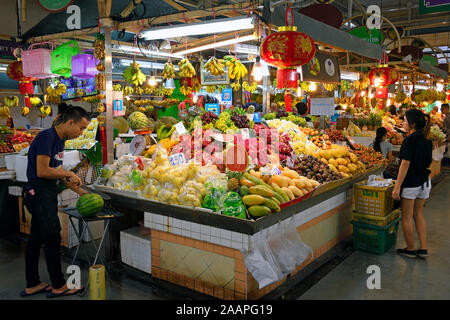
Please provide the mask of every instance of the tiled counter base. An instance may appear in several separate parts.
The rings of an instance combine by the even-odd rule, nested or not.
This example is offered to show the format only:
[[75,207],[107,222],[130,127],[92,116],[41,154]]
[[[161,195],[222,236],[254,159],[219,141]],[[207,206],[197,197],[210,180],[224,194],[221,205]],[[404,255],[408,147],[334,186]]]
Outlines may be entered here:
[[[257,299],[272,291],[286,281],[286,277],[282,280],[260,289],[245,265],[243,256],[240,250],[252,250],[254,235],[249,235],[151,213],[145,212],[145,226],[152,229],[152,277],[166,281],[221,299]],[[352,234],[352,227],[350,223],[352,206],[352,189],[348,191],[340,193],[308,209],[296,214],[291,218],[301,238],[313,251],[313,256],[309,256],[291,275],[295,274],[346,238]],[[268,228],[276,228],[275,225]]]

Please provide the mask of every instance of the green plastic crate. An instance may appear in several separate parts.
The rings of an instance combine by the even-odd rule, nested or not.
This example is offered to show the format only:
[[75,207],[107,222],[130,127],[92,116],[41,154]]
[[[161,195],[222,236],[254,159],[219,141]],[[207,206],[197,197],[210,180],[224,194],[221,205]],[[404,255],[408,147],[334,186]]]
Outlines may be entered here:
[[385,226],[381,227],[369,224],[354,221],[350,222],[353,224],[353,235],[354,249],[356,250],[368,252],[377,254],[382,255],[392,247],[395,246],[398,230],[400,218],[397,218],[396,220]]

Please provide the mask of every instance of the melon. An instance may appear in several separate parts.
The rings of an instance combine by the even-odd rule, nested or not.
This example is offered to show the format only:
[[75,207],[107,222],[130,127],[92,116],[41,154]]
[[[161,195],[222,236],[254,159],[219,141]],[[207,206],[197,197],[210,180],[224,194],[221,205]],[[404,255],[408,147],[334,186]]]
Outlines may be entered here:
[[144,113],[138,111],[132,112],[128,118],[128,122],[129,126],[133,131],[145,129],[149,127],[150,126],[150,122],[146,115]]
[[103,198],[99,195],[94,193],[90,193],[84,195],[79,198],[76,204],[76,207],[79,213],[83,216],[90,216],[95,214],[99,212],[104,206],[104,202]]
[[115,117],[113,118],[114,128],[117,128],[121,134],[124,133],[128,133],[129,127],[128,121],[125,118],[121,117]]

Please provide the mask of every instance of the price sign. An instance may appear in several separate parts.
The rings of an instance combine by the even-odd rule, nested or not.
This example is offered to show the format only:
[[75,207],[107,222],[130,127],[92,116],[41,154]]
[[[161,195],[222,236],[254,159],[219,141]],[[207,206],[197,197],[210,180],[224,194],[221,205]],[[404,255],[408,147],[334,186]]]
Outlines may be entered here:
[[170,162],[172,166],[183,164],[187,163],[185,157],[183,153],[178,153],[176,154],[172,154],[174,155],[169,156],[169,162]]
[[272,175],[281,175],[282,172],[281,171],[278,166],[274,166],[272,170]]
[[222,103],[226,105],[231,105],[232,103],[232,89],[230,88],[224,88],[226,89],[222,89]]
[[254,113],[253,116],[253,121],[258,124],[261,123],[261,115],[258,111],[258,113]]
[[247,128],[243,128],[241,131],[243,141],[244,140],[249,140],[250,138],[249,133],[249,129]]
[[187,131],[183,123],[184,122],[180,122],[176,124],[175,127],[179,135],[182,135],[186,133]]
[[208,103],[204,105],[207,112],[208,111],[215,113],[218,117],[220,113],[220,108],[218,103]]
[[287,160],[286,165],[287,163],[287,167],[292,168],[293,168],[295,164],[294,163],[293,159],[290,157],[288,157]]

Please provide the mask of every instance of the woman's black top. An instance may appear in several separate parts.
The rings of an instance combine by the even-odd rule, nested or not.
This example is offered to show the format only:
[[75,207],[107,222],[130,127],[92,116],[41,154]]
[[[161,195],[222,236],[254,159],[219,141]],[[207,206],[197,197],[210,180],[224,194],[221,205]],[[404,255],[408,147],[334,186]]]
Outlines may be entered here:
[[423,134],[418,132],[415,132],[405,138],[401,146],[399,157],[402,160],[407,160],[411,162],[404,180],[402,184],[402,188],[409,188],[422,186],[428,179],[430,171],[428,169],[432,161],[432,144],[431,140],[427,140]]

